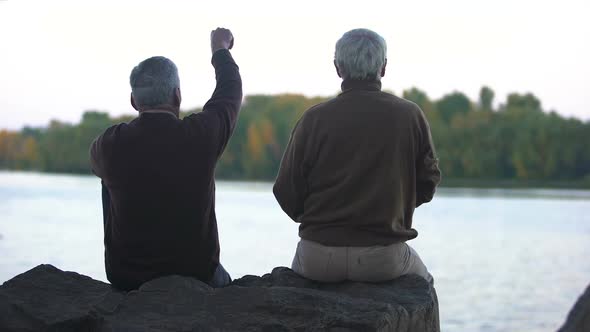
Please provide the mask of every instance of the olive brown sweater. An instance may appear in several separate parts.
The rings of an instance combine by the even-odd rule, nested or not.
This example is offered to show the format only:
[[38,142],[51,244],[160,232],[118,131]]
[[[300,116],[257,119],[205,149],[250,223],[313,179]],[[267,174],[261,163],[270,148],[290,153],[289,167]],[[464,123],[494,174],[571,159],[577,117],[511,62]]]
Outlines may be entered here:
[[416,104],[381,91],[381,82],[345,80],[342,84],[342,93],[335,98],[313,107],[306,112],[295,126],[283,157],[273,190],[276,198],[283,210],[295,221],[301,224],[299,228],[299,237],[329,246],[363,246],[386,245],[411,239],[417,237],[417,231],[412,228],[412,219],[415,207],[430,201],[440,180],[440,173],[428,123],[423,112]]

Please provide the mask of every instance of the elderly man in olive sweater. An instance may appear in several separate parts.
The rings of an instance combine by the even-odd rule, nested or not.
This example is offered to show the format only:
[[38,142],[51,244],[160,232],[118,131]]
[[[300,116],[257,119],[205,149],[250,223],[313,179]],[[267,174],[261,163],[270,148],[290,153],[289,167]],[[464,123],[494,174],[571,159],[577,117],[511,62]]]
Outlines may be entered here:
[[345,33],[336,44],[334,65],[338,74],[342,79],[342,92],[337,97],[307,110],[295,126],[282,160],[274,188],[275,197],[284,211],[296,222],[300,223],[299,234],[301,238],[292,265],[294,271],[310,279],[329,282],[346,280],[363,281],[384,281],[406,274],[417,274],[432,282],[432,277],[418,255],[406,242],[417,237],[417,231],[412,226],[414,209],[432,199],[441,177],[428,123],[424,114],[416,104],[382,91],[380,78],[385,75],[386,61],[386,41],[372,30],[358,29]]
[[195,277],[218,288],[231,283],[231,278],[219,262],[220,252],[215,211],[215,167],[235,127],[242,98],[242,84],[238,68],[229,51],[233,45],[233,37],[230,30],[219,28],[211,32],[212,63],[215,69],[217,84],[212,96],[201,112],[179,119],[181,97],[178,71],[173,62],[163,57],[154,57],[144,60],[134,68],[130,77],[131,103],[140,115],[130,122],[119,124],[109,128],[93,142],[90,150],[92,170],[103,182],[103,193],[105,264],[107,277],[114,287],[125,290],[137,289],[144,282],[161,276],[175,274]]

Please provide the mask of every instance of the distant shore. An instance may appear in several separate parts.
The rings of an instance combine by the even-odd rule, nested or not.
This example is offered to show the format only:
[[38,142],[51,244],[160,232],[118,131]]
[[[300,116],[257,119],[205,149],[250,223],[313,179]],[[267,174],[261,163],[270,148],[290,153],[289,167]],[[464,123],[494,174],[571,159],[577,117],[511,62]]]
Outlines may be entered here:
[[[548,180],[533,180],[511,179],[484,179],[462,178],[445,178],[443,175],[443,180],[440,187],[445,188],[467,188],[492,189],[567,189],[590,190],[590,179],[578,180],[564,180],[560,181]],[[75,176],[92,176],[92,173],[72,172],[46,172],[34,170],[22,170],[0,169],[0,172],[11,173],[28,173],[64,176],[70,175]],[[275,179],[265,178],[246,178],[230,177],[232,178],[217,177],[216,180],[221,181],[250,182],[262,182],[266,183],[273,182]]]
[[445,179],[443,176],[443,182],[441,183],[441,187],[457,188],[488,188],[525,189],[529,188],[548,189],[585,189],[590,190],[590,179],[584,180],[564,180],[560,181],[552,180],[532,180],[510,179]]
[[[531,93],[510,93],[504,101],[494,102],[494,90],[485,86],[480,89],[479,99],[473,100],[457,90],[436,99],[429,98],[425,92],[416,88],[405,90],[401,96],[419,105],[428,120],[443,178],[442,187],[513,188],[563,188],[590,189],[590,129],[590,121],[564,117],[555,112],[543,108],[541,100]],[[216,174],[221,179],[244,181],[274,181],[293,128],[306,110],[328,99],[323,97],[312,98],[293,94],[251,95],[245,96],[239,122],[216,167]],[[134,120],[132,116],[111,117],[108,112],[85,111],[77,124],[52,120],[44,127],[25,127],[18,131],[0,130],[0,168],[83,174],[90,172],[88,151],[93,141],[110,126]],[[195,109],[183,113],[181,117],[201,110]],[[352,134],[350,139],[360,139]]]

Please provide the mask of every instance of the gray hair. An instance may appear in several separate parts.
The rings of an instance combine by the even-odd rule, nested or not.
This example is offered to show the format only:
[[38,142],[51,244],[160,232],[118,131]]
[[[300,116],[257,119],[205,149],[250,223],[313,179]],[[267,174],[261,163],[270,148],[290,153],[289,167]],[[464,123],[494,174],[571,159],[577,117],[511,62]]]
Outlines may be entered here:
[[156,56],[147,59],[139,63],[132,71],[130,75],[130,84],[135,102],[138,107],[153,107],[172,103],[175,93],[175,89],[180,87],[180,82],[176,65],[169,59],[162,56]]
[[345,33],[336,43],[335,54],[335,61],[341,75],[345,79],[354,79],[363,80],[372,79],[380,80],[381,76],[381,71],[385,63],[387,48],[385,40],[379,34],[367,29],[355,29]]

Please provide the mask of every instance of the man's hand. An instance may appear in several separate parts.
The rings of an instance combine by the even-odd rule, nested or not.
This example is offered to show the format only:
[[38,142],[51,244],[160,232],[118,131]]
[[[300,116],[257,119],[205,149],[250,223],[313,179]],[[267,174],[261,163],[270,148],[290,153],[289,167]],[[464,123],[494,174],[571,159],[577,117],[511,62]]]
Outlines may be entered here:
[[230,49],[233,47],[234,41],[233,35],[229,29],[222,28],[218,28],[212,31],[211,32],[211,45],[212,53],[214,53],[218,50],[223,49]]

